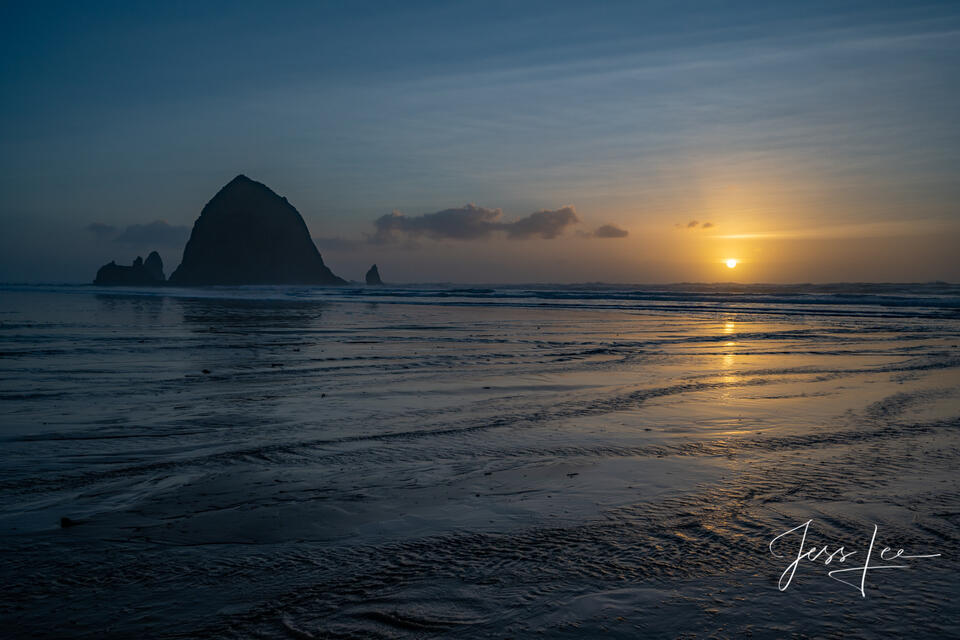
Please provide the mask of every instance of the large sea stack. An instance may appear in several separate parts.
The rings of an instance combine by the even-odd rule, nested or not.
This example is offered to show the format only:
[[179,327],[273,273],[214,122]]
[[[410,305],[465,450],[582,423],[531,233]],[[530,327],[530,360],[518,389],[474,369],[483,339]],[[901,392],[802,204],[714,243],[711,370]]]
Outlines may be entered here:
[[339,285],[347,283],[332,273],[323,261],[311,238],[304,220],[294,207],[263,184],[240,175],[224,186],[204,208],[195,223],[180,265],[170,276],[170,283],[180,285],[312,284]]

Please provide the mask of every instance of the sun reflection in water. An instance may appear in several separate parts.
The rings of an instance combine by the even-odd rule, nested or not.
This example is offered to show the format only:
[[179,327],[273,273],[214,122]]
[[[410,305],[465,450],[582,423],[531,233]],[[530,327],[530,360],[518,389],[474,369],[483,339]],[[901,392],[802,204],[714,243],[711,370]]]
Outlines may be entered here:
[[[721,367],[722,372],[721,381],[725,384],[733,384],[738,379],[733,370],[735,363],[735,353],[734,349],[738,342],[730,340],[724,343],[725,350],[722,356]],[[723,333],[728,336],[732,336],[736,330],[736,323],[732,320],[726,320],[723,325]],[[722,394],[722,399],[727,400],[731,399],[729,390],[725,390]]]

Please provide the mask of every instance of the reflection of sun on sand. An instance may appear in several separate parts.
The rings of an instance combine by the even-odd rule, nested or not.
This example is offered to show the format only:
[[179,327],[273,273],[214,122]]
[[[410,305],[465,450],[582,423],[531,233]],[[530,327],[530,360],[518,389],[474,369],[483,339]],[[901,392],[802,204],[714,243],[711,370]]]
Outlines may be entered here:
[[[735,352],[734,348],[737,343],[730,341],[723,344],[726,350],[722,355],[722,361],[721,366],[722,372],[721,381],[726,385],[732,385],[737,383],[739,378],[738,373],[734,370],[735,358]],[[721,398],[726,401],[732,399],[732,395],[729,389],[725,389],[721,394]]]

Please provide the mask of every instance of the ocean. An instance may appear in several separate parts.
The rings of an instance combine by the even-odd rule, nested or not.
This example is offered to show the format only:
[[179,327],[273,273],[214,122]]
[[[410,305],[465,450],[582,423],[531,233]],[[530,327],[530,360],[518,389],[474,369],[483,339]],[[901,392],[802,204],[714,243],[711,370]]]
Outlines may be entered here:
[[69,285],[0,285],[0,616],[5,637],[156,638],[681,638],[960,637],[960,530],[960,285],[928,284],[569,286],[244,287],[127,289]]

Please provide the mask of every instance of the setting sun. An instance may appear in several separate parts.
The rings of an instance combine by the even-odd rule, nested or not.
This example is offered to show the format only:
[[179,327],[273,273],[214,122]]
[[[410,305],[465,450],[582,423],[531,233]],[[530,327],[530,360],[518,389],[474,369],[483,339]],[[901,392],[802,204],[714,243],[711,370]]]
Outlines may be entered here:
[[736,267],[738,263],[739,262],[735,259],[726,259],[725,263],[728,268],[732,269]]

